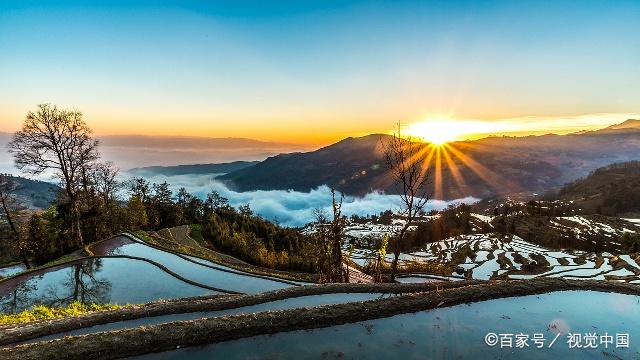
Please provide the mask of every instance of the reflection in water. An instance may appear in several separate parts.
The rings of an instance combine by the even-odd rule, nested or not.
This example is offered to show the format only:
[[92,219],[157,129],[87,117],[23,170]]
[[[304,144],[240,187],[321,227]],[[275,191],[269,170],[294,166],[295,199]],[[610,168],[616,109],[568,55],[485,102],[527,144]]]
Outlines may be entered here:
[[133,304],[160,300],[211,294],[216,292],[189,284],[174,277],[152,264],[140,260],[120,258],[92,258],[76,263],[34,274],[27,274],[0,284],[0,311],[5,312],[18,312],[39,304],[51,306],[65,306],[74,301],[86,303],[96,303]]
[[258,293],[286,288],[292,285],[275,278],[265,278],[257,277],[252,274],[237,270],[202,259],[186,256],[181,256],[152,247],[142,243],[135,242],[121,245],[110,251],[110,254],[117,255],[124,255],[149,259],[166,267],[175,273],[198,283],[215,288],[247,293]]
[[30,294],[36,290],[35,283],[27,281],[29,282],[22,283],[7,294],[0,297],[0,310],[4,313],[10,313],[20,311],[31,306],[29,305],[32,303]]
[[[95,258],[79,263],[73,264],[62,269],[32,277],[18,285],[14,290],[0,298],[0,309],[4,312],[17,312],[39,304],[55,307],[66,306],[75,301],[86,304],[95,303],[102,304],[110,302],[110,293],[112,285],[108,279],[95,277],[102,267],[102,259]],[[54,277],[62,280],[57,282],[46,281],[48,277]]]
[[84,304],[96,303],[101,304],[110,302],[110,297],[111,283],[106,279],[97,279],[95,273],[98,273],[102,267],[102,259],[94,258],[81,263],[73,265],[71,269],[67,273],[66,279],[59,284],[49,284],[45,290],[44,304],[51,306],[64,306],[74,301],[78,301]]
[[264,311],[271,311],[296,308],[335,304],[341,304],[351,302],[365,301],[394,296],[393,294],[371,293],[339,293],[337,294],[331,294],[313,295],[277,300],[269,302],[229,309],[200,312],[172,314],[152,317],[145,317],[137,319],[120,321],[78,329],[39,338],[27,341],[28,343],[61,338],[67,336],[80,335],[92,333],[159,324],[175,321],[180,321],[222,316],[252,313]]

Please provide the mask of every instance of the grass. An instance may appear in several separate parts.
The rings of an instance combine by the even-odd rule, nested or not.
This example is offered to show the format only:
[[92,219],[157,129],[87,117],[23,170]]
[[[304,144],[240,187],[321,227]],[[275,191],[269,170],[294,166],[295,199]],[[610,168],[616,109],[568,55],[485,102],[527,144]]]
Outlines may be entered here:
[[28,310],[13,314],[0,314],[0,325],[13,324],[20,324],[34,321],[74,316],[100,311],[114,310],[124,307],[119,305],[109,304],[100,305],[98,304],[83,304],[77,301],[75,301],[64,307],[50,307],[43,305],[37,305]]
[[137,237],[147,242],[154,243],[155,243],[154,239],[145,231],[141,230],[139,230],[134,233],[136,237]]
[[204,239],[202,233],[202,225],[198,224],[191,224],[190,226],[189,224],[190,231],[190,235],[194,240],[200,244],[203,244],[205,240]]

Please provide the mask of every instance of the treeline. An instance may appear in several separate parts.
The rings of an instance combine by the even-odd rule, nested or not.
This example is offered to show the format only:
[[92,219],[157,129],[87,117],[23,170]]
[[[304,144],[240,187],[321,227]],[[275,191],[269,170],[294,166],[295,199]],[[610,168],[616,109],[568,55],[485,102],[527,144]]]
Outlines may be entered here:
[[168,183],[151,184],[142,178],[136,178],[131,181],[130,190],[131,195],[125,207],[133,220],[128,226],[133,230],[153,230],[185,224],[197,224],[208,246],[260,266],[276,269],[312,272],[314,268],[313,251],[307,251],[310,244],[310,240],[297,230],[278,226],[253,214],[248,203],[236,209],[229,205],[229,201],[216,191],[210,192],[204,200],[192,195],[183,188],[179,189],[174,196]]

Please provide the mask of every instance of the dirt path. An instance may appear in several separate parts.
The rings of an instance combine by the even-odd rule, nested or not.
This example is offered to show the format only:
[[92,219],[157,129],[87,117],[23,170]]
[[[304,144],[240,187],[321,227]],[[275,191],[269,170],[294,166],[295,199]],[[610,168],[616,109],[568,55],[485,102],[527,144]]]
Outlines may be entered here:
[[373,279],[370,275],[366,274],[359,270],[351,266],[347,265],[345,266],[348,266],[349,282],[352,283],[373,283]]
[[198,248],[202,248],[202,246],[195,240],[189,236],[190,230],[189,225],[184,225],[171,228],[166,228],[158,231],[157,234],[162,237],[175,242],[182,245]]

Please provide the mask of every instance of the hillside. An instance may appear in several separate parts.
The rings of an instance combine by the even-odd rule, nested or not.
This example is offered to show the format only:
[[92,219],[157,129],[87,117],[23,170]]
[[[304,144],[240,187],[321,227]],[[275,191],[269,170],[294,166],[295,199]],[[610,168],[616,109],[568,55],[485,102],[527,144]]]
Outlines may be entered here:
[[126,172],[138,176],[163,175],[167,176],[193,174],[220,174],[227,173],[243,169],[252,165],[256,165],[259,161],[234,161],[236,162],[225,163],[203,164],[182,165],[172,166],[155,166],[136,168],[131,169]]
[[21,177],[11,176],[12,179],[19,185],[15,192],[18,197],[25,202],[26,205],[32,208],[46,208],[55,200],[56,192],[61,189],[53,184],[46,182],[37,180],[33,180]]
[[566,200],[572,200],[586,212],[591,212],[614,216],[632,213],[640,213],[640,160],[622,163],[616,163],[596,170],[587,177],[568,184],[559,191],[559,198]]
[[[456,142],[441,150],[441,194],[435,194],[435,175],[430,183],[431,193],[442,199],[453,199],[467,196],[484,197],[520,192],[541,192],[556,188],[586,175],[596,169],[613,163],[640,159],[640,129],[632,128],[605,129],[577,134],[516,137],[493,137],[472,141]],[[304,191],[326,184],[352,195],[362,195],[372,190],[381,190],[391,194],[400,191],[389,179],[384,168],[380,145],[388,135],[376,134],[358,138],[348,138],[332,145],[310,152],[277,155],[255,165],[220,177],[239,191],[289,189]],[[436,161],[431,161],[430,171],[434,175]],[[454,176],[459,171],[461,178]]]
[[255,165],[220,177],[220,179],[231,181],[233,185],[241,191],[259,189],[267,190],[276,189],[289,189],[301,191],[306,191],[324,184],[335,186],[348,193],[365,193],[372,189],[378,188],[376,181],[380,180],[384,172],[380,149],[380,142],[386,135],[375,134],[359,138],[348,138],[334,144],[312,152],[284,154],[271,157]]

